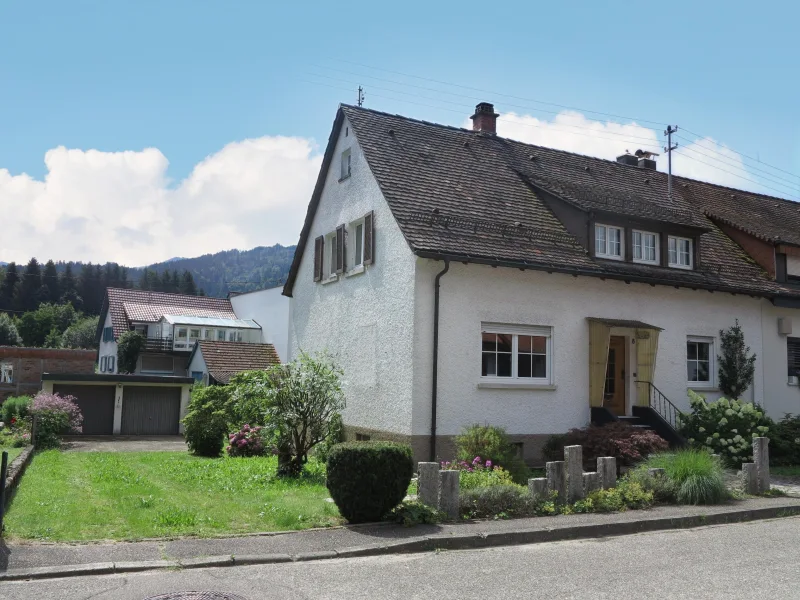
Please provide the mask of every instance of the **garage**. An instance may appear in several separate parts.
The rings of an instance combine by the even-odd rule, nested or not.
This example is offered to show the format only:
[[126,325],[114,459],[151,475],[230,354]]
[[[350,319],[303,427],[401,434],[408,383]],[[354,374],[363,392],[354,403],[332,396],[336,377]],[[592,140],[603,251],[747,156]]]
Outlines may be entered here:
[[180,387],[133,386],[125,386],[123,393],[121,428],[121,435],[176,435],[179,431],[181,393]]
[[111,385],[106,386],[100,385],[74,385],[56,384],[52,387],[54,392],[62,396],[69,395],[74,396],[83,416],[82,434],[87,435],[109,435],[113,433],[115,386]]

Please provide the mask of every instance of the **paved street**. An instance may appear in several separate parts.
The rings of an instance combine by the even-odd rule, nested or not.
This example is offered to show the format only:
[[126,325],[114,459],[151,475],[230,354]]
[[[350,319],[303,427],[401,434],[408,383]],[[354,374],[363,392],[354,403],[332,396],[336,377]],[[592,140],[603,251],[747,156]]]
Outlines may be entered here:
[[8,582],[0,586],[0,599],[88,599],[141,600],[154,595],[183,590],[211,590],[235,592],[249,600],[367,598],[456,598],[460,599],[527,598],[612,598],[616,600],[647,598],[800,598],[800,563],[797,559],[800,518],[785,519],[584,541],[543,544],[476,551],[447,552],[260,566],[153,572],[26,582]]

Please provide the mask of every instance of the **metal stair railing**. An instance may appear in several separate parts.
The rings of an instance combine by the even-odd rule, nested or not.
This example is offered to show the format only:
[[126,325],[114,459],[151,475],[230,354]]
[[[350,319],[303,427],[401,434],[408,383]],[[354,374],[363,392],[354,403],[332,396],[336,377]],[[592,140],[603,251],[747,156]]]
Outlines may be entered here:
[[647,391],[649,402],[649,406],[658,413],[671,428],[677,432],[680,425],[680,420],[682,413],[659,389],[650,382],[646,381],[636,381],[637,386],[647,386]]

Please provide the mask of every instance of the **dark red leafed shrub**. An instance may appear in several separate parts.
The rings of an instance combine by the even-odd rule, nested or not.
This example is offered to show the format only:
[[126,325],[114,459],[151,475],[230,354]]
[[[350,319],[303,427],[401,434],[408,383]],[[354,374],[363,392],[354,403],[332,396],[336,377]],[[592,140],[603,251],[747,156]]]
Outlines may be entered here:
[[546,459],[552,461],[563,460],[563,450],[564,446],[579,445],[583,446],[583,456],[585,461],[594,461],[597,457],[608,456],[616,457],[623,465],[631,465],[642,460],[652,453],[666,451],[669,447],[667,442],[652,430],[643,430],[621,422],[616,422],[600,426],[594,425],[584,428],[571,429],[566,435],[554,436],[548,442],[543,450]]

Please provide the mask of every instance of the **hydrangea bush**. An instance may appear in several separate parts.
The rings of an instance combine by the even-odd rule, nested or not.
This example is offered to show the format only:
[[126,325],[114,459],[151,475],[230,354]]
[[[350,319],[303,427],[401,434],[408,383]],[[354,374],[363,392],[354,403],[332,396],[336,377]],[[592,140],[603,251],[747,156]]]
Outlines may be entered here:
[[502,485],[509,485],[514,482],[510,473],[499,466],[493,464],[491,460],[483,461],[481,457],[477,456],[471,461],[463,461],[442,462],[440,467],[444,470],[456,470],[460,471],[459,478],[459,484],[461,489],[473,489],[481,487],[488,487]]
[[738,400],[729,400],[725,398],[710,402],[695,392],[689,391],[691,413],[682,415],[680,419],[680,432],[693,447],[702,448],[712,453],[719,454],[724,461],[731,465],[752,461],[752,442],[753,438],[767,435],[770,430],[770,421],[759,406]]
[[261,433],[262,427],[260,426],[251,427],[249,424],[244,424],[240,431],[229,435],[229,443],[225,450],[230,457],[243,457],[260,456],[264,454],[266,450]]
[[42,391],[35,396],[29,408],[29,413],[35,421],[35,437],[34,441],[37,448],[54,448],[60,445],[60,436],[69,433],[81,433],[83,417],[79,408],[75,401],[75,397],[67,395],[63,397],[56,393],[51,393]]

